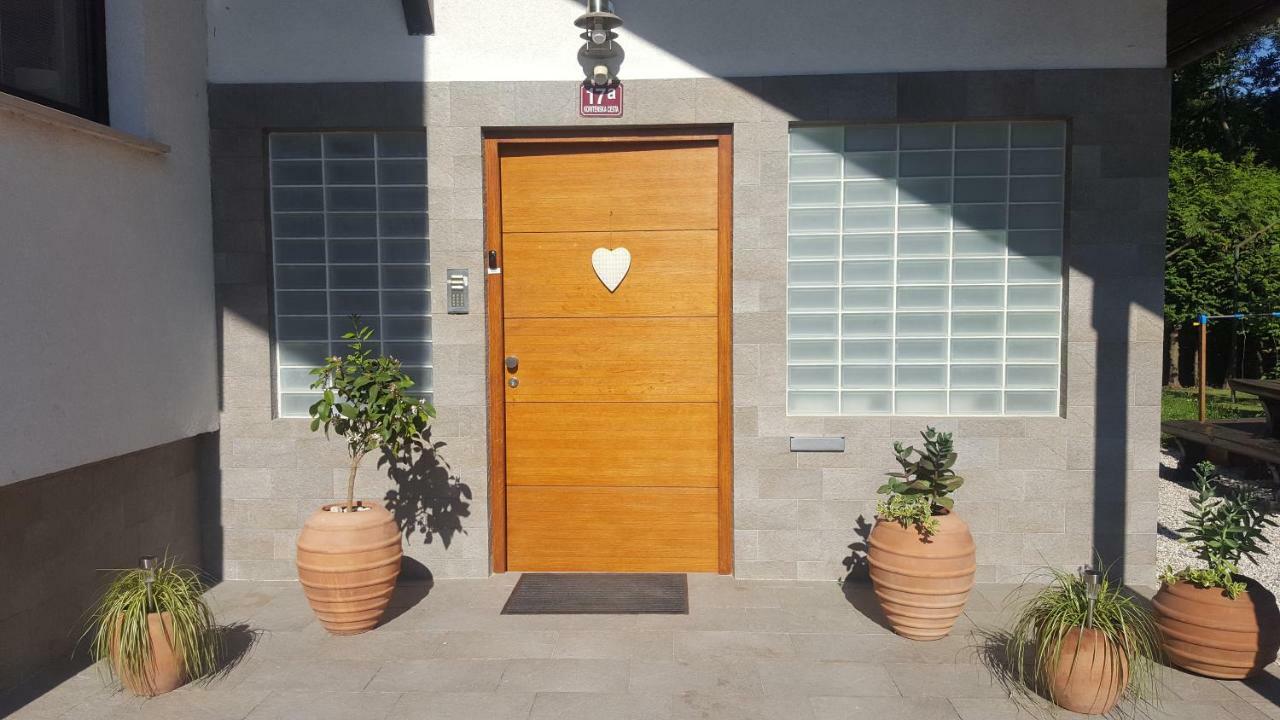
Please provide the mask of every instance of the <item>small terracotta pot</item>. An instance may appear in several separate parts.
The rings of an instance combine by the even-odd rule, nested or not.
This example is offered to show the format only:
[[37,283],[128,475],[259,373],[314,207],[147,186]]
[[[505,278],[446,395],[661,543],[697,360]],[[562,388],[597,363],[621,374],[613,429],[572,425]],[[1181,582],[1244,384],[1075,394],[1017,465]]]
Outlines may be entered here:
[[297,566],[299,578],[310,605],[325,629],[336,635],[348,635],[362,633],[376,626],[390,600],[400,568],[402,554],[400,534],[392,515],[378,504],[362,501],[356,504],[362,509],[351,512],[333,512],[329,510],[342,504],[326,505],[308,518],[297,541]]
[[111,643],[110,658],[118,677],[126,689],[136,695],[145,697],[163,694],[178,688],[186,682],[185,670],[171,640],[174,636],[171,614],[167,612],[147,614],[147,619],[151,648],[151,661],[146,667],[142,678],[127,671],[119,661],[118,654],[119,622]]
[[1171,663],[1186,670],[1213,678],[1233,680],[1252,677],[1262,672],[1267,665],[1276,660],[1280,642],[1280,615],[1275,596],[1252,579],[1239,577],[1246,585],[1246,590],[1233,600],[1220,588],[1201,588],[1187,582],[1163,584],[1153,600],[1157,623],[1162,635],[1162,646]]
[[975,545],[967,525],[953,513],[937,517],[940,531],[926,538],[911,524],[905,528],[897,521],[878,518],[868,540],[869,573],[882,609],[895,633],[914,640],[935,640],[947,636],[962,611],[973,586],[976,569]]
[[1084,629],[1074,628],[1064,634],[1055,671],[1050,681],[1051,696],[1056,704],[1073,712],[1092,715],[1106,714],[1115,707],[1129,682],[1129,669],[1127,655],[1096,628]]

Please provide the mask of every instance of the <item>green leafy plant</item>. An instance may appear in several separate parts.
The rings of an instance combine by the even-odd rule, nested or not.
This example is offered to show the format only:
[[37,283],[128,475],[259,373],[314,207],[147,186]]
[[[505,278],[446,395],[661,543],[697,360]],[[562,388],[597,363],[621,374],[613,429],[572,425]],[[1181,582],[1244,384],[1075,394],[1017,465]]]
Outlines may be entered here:
[[948,496],[963,485],[964,480],[952,470],[957,458],[951,433],[938,432],[934,427],[928,427],[920,434],[924,442],[923,451],[896,441],[893,446],[897,462],[903,468],[901,472],[888,473],[890,480],[878,489],[878,494],[890,496],[877,504],[877,512],[883,517],[899,521],[904,527],[913,522],[923,534],[928,535],[937,531],[937,523],[933,516],[946,514],[953,508],[954,500]]
[[172,636],[168,639],[188,678],[195,680],[209,676],[216,671],[223,652],[222,637],[202,596],[203,586],[195,571],[177,566],[174,560],[166,556],[150,571],[139,568],[120,570],[90,612],[84,636],[92,635],[91,654],[95,661],[108,660],[101,664],[116,684],[127,678],[132,686],[153,691],[149,669],[153,663],[153,650],[148,618],[151,613],[169,613]]
[[309,408],[312,432],[323,427],[327,438],[331,430],[345,438],[350,461],[345,511],[355,510],[355,478],[360,464],[367,454],[380,449],[397,456],[425,431],[436,412],[425,399],[408,394],[415,382],[402,370],[399,359],[375,354],[369,343],[374,330],[360,324],[358,316],[352,316],[353,331],[343,334],[350,351],[345,357],[331,356],[324,365],[310,371],[318,378],[311,386],[324,391],[322,397]]
[[1255,555],[1267,555],[1262,545],[1270,543],[1263,533],[1267,527],[1273,527],[1277,524],[1269,519],[1255,496],[1245,490],[1225,488],[1218,480],[1220,476],[1213,463],[1204,461],[1194,468],[1198,492],[1190,501],[1191,509],[1182,511],[1188,519],[1186,526],[1177,530],[1181,542],[1189,546],[1204,565],[1200,567],[1186,567],[1176,570],[1167,566],[1160,579],[1167,583],[1186,581],[1203,588],[1222,588],[1232,600],[1246,590],[1246,584],[1235,577],[1240,559],[1244,557],[1256,562]]

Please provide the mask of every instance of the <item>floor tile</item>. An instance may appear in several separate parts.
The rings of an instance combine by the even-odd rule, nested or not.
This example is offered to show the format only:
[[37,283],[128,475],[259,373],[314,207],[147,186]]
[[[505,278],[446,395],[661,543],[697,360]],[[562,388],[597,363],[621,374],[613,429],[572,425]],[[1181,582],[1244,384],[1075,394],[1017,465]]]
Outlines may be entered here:
[[767,696],[763,697],[712,691],[691,691],[677,694],[672,698],[671,715],[674,720],[777,720],[781,718],[788,720],[810,720],[814,718],[806,696]]
[[502,692],[586,692],[593,693],[626,692],[628,682],[628,661],[613,659],[522,659],[509,661],[498,688]]
[[420,636],[426,644],[423,655],[438,658],[498,658],[502,659],[525,658],[547,658],[553,656],[557,640],[557,633],[553,631],[499,632],[477,631],[424,632]]
[[674,660],[674,635],[673,631],[657,630],[644,631],[634,630],[611,630],[599,631],[563,630],[558,632],[554,653],[555,657],[574,658],[606,658],[669,661]]
[[763,694],[763,685],[753,662],[745,659],[725,659],[721,660],[676,661],[670,662],[630,661],[629,691],[633,693],[662,693],[671,694],[695,691],[711,691],[759,696]]
[[402,694],[386,716],[386,720],[467,720],[473,718],[480,720],[526,720],[535,699],[533,693],[521,693],[408,692]]
[[899,692],[906,697],[983,698],[996,698],[1007,697],[1008,693],[985,668],[979,665],[949,665],[933,663],[893,663],[885,666]]
[[583,693],[537,693],[528,720],[668,720],[671,716],[672,697],[666,694]]
[[861,697],[815,697],[810,700],[815,720],[847,720],[851,718],[874,718],[878,720],[959,720],[959,716],[950,702],[943,698]]
[[485,659],[425,659],[427,660],[387,661],[367,685],[366,690],[378,692],[492,692],[496,690],[508,661]]
[[819,661],[810,660],[760,660],[755,663],[766,694],[780,696],[798,695],[815,696],[898,696],[899,692],[884,665],[873,663]]
[[399,693],[357,693],[302,691],[278,691],[272,693],[249,714],[246,720],[351,720],[356,717],[362,720],[383,720],[399,699]]
[[794,650],[788,635],[783,633],[739,632],[733,631],[677,631],[675,635],[675,659],[683,661],[732,657],[771,658],[794,656]]

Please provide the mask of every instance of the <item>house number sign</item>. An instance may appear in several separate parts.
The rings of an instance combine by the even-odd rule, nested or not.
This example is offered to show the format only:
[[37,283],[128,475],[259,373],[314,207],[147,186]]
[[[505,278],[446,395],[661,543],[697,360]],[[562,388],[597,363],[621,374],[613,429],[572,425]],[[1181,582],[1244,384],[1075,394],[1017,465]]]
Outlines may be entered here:
[[580,117],[608,117],[617,118],[623,116],[623,86],[620,82],[600,87],[584,82],[580,87]]

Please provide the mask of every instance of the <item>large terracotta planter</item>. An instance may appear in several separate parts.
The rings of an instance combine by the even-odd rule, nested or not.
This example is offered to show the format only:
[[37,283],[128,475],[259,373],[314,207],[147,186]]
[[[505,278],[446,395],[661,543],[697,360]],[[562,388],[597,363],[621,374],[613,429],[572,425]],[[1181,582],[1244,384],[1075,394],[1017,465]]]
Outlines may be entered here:
[[169,692],[183,685],[186,680],[185,669],[172,645],[173,629],[170,612],[148,613],[147,619],[151,648],[151,662],[144,668],[144,677],[139,677],[126,670],[119,661],[117,654],[119,631],[119,624],[110,647],[111,660],[117,675],[126,689],[138,696],[154,696]]
[[878,519],[868,540],[868,561],[871,579],[882,610],[896,633],[914,640],[935,640],[946,636],[963,610],[973,585],[976,570],[975,545],[966,523],[953,513],[937,517],[940,531],[925,539],[912,524],[904,528],[897,521]]
[[1094,715],[1106,714],[1115,707],[1128,684],[1129,669],[1127,656],[1095,628],[1083,630],[1077,628],[1068,631],[1063,637],[1055,672],[1050,681],[1051,696],[1056,704],[1072,712]]
[[1246,582],[1246,591],[1232,601],[1222,589],[1197,587],[1187,582],[1164,584],[1153,599],[1157,622],[1162,634],[1162,646],[1171,663],[1194,673],[1220,679],[1244,679],[1261,673],[1268,664],[1275,661],[1280,643],[1280,613],[1274,595],[1251,579],[1238,578]]
[[376,504],[361,501],[356,512],[332,512],[333,505],[323,507],[308,518],[297,541],[297,566],[299,578],[311,607],[326,630],[337,635],[359,634],[375,627],[390,601],[400,568],[402,554],[400,534],[391,513]]

